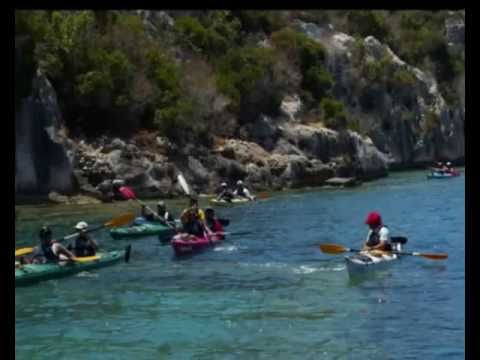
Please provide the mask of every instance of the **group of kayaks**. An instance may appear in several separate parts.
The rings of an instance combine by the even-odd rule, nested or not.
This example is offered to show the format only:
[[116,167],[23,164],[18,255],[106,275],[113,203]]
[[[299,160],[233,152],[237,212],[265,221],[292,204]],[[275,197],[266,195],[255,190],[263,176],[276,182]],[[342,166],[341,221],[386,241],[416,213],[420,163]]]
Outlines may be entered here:
[[[109,231],[113,239],[138,238],[146,236],[157,236],[162,243],[170,243],[176,256],[182,256],[194,254],[214,246],[225,239],[225,234],[205,234],[202,238],[182,233],[178,233],[170,227],[160,222],[151,222],[138,217],[129,227],[115,227]],[[129,244],[125,249],[98,253],[94,256],[83,258],[77,258],[77,261],[60,264],[55,263],[37,264],[19,264],[16,260],[15,273],[15,286],[27,285],[36,282],[66,276],[80,272],[105,267],[122,261],[129,262],[131,248]],[[374,253],[350,249],[334,244],[325,244],[320,246],[321,250],[327,253],[334,254],[345,252],[354,252],[353,255],[345,256],[346,267],[350,278],[356,278],[386,268],[401,258],[402,254],[422,256],[433,259],[444,259],[447,255],[439,254],[402,253],[402,247],[406,242],[406,238],[392,238],[392,250],[381,253]],[[445,172],[441,171],[433,171],[428,175],[429,179],[451,178],[461,175],[458,171]],[[247,203],[250,199],[235,198],[230,201],[210,199],[210,203],[217,205],[231,205]]]
[[[28,285],[40,281],[58,278],[89,270],[95,269],[115,264],[123,260],[127,263],[130,257],[131,246],[129,244],[125,249],[106,252],[99,252],[94,256],[82,258],[77,258],[77,261],[60,263],[32,264],[20,264],[17,260],[15,264],[15,285],[18,286]],[[206,249],[214,246],[225,238],[225,235],[216,233],[202,237],[198,237],[181,233],[177,233],[169,227],[159,222],[149,222],[142,218],[137,218],[130,226],[113,228],[109,231],[113,239],[130,239],[148,236],[158,236],[160,242],[165,244],[170,243],[176,256],[183,256],[198,253]],[[228,225],[229,221],[225,219],[220,219],[224,226]]]
[[432,171],[427,175],[427,179],[445,179],[452,178],[460,176],[460,172],[456,170],[449,171],[445,171],[437,170],[436,171]]

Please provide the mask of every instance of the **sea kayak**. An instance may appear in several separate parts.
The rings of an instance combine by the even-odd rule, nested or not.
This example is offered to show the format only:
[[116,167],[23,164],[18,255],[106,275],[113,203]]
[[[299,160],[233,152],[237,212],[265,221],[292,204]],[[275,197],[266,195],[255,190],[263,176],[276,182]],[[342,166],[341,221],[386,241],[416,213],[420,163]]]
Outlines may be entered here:
[[376,250],[375,253],[366,251],[362,251],[350,256],[345,256],[346,265],[349,276],[351,279],[370,274],[383,270],[388,269],[391,265],[402,257],[397,253],[401,253],[403,246],[408,240],[404,237],[391,237],[390,241],[392,247],[391,251],[380,251]]
[[37,264],[29,264],[21,265],[16,262],[15,275],[15,286],[22,286],[31,284],[36,282],[58,278],[74,274],[83,271],[95,269],[108,266],[123,261],[128,262],[130,254],[130,245],[123,250],[121,250],[106,252],[98,252],[91,260],[78,262],[69,262],[61,265],[57,263]]
[[394,262],[399,259],[398,255],[386,252],[380,256],[375,256],[366,252],[362,252],[360,253],[345,257],[346,264],[348,272],[350,278],[355,278],[361,276],[366,275],[375,271],[384,270],[390,266]]
[[135,225],[127,227],[122,227],[114,228],[110,230],[110,235],[115,239],[138,237],[157,235],[162,238],[170,238],[174,233],[175,231],[163,224],[154,222],[149,222],[139,225]]
[[213,198],[209,200],[209,202],[215,205],[224,206],[236,205],[250,202],[252,201],[246,198],[235,198],[230,201],[227,201],[223,199],[219,200],[215,198]]
[[174,236],[171,242],[173,248],[176,256],[182,256],[200,252],[208,248],[213,247],[224,239],[224,235],[213,235],[202,237],[197,237],[183,233]]
[[444,179],[451,178],[455,177],[460,176],[460,172],[456,171],[448,172],[438,172],[434,171],[436,172],[432,172],[429,174],[427,176],[428,179]]

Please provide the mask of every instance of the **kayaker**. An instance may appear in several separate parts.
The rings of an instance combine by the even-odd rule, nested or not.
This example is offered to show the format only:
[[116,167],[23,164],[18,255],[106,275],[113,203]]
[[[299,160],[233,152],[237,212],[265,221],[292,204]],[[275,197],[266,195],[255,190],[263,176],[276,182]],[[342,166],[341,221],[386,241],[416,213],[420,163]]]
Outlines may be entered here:
[[33,254],[31,258],[31,263],[37,264],[42,263],[53,262],[57,262],[61,260],[74,260],[74,254],[69,251],[63,245],[58,242],[52,240],[52,233],[51,228],[45,225],[39,230],[40,245],[36,247]]
[[234,197],[234,196],[233,192],[229,189],[228,190],[228,186],[226,182],[224,182],[220,184],[222,185],[218,191],[217,200],[224,200],[228,202],[231,202]]
[[441,172],[443,168],[443,163],[441,162],[437,162],[436,165],[433,166],[431,170],[435,172]]
[[234,196],[247,198],[253,201],[255,200],[255,197],[251,195],[249,191],[244,185],[242,180],[238,180],[236,184],[236,187],[233,193],[235,195]]
[[148,221],[154,221],[155,219],[155,217],[152,211],[148,209],[146,205],[141,205],[141,217]]
[[446,164],[447,172],[451,173],[455,171],[454,170],[452,166],[451,162],[447,162]]
[[164,201],[159,201],[157,204],[157,213],[161,218],[161,220],[173,226],[175,226],[175,221],[174,217],[167,209],[167,207]]
[[117,200],[127,200],[134,199],[136,198],[135,194],[131,188],[125,185],[125,181],[117,179],[113,181],[114,199]]
[[183,230],[187,233],[194,236],[203,237],[205,230],[205,215],[203,211],[199,208],[197,198],[191,197],[190,203],[190,207],[184,210],[180,218],[181,222],[183,226]]
[[97,244],[86,232],[88,228],[88,224],[84,221],[79,221],[74,228],[74,229],[80,232],[80,233],[74,241],[72,245],[71,243],[68,248],[70,250],[78,257],[94,256],[96,253],[98,247]]
[[444,164],[443,165],[441,169],[441,172],[446,173],[448,173],[450,171],[449,166],[448,164],[452,165],[448,162]]
[[223,233],[224,229],[220,221],[216,217],[214,209],[210,207],[207,207],[205,211],[205,223],[206,227],[210,232],[217,233]]
[[364,244],[363,250],[382,250],[386,251],[391,250],[390,241],[389,231],[387,227],[383,224],[381,216],[378,212],[370,212],[367,217],[365,222],[369,227],[370,229],[368,233],[367,238]]

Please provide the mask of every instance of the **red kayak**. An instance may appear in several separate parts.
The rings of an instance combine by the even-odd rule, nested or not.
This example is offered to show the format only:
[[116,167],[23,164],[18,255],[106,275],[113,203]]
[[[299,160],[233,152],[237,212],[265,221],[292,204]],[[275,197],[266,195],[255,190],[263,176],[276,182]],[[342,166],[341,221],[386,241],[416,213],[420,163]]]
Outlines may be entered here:
[[198,237],[184,233],[181,233],[174,236],[171,242],[173,248],[176,256],[181,256],[199,252],[209,247],[213,247],[220,242],[225,238],[223,234],[206,235],[203,237]]

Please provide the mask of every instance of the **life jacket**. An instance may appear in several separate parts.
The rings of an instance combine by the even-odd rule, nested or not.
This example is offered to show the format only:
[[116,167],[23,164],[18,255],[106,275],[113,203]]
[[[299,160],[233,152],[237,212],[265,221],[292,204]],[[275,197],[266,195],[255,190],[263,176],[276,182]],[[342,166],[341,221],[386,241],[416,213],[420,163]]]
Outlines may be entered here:
[[245,190],[246,189],[242,186],[240,189],[236,188],[236,194],[237,196],[246,197]]
[[197,220],[205,221],[205,215],[203,211],[204,210],[199,209],[195,214],[190,207],[182,212],[180,219],[183,225],[184,224]]
[[208,227],[214,232],[223,232],[224,230],[223,226],[221,224],[218,220],[219,219],[208,220],[207,218],[206,222]]
[[221,199],[230,200],[234,198],[234,196],[232,192],[230,190],[226,189],[219,193],[218,198]]
[[[380,242],[380,235],[379,233],[383,227],[389,228],[385,225],[382,225],[376,229],[372,230],[367,241],[367,246],[375,246],[379,244]],[[384,250],[388,250],[388,247],[390,247],[390,244],[387,244],[387,248]]]
[[42,254],[41,254],[47,261],[48,262],[57,262],[59,259],[59,257],[53,252],[52,245],[49,245],[49,246],[41,244],[40,248],[42,252]]
[[165,221],[170,222],[174,222],[174,219],[172,215],[167,211],[163,214],[159,213],[159,214]]
[[71,248],[75,256],[82,257],[95,255],[95,251],[94,247],[90,244],[89,243],[89,238],[81,235],[75,239],[73,248]]
[[118,191],[121,195],[123,199],[127,200],[131,199],[135,199],[136,197],[133,191],[130,187],[125,186],[121,186]]
[[204,229],[202,224],[198,219],[194,219],[194,220],[187,223],[183,225],[184,231],[188,233],[199,237],[203,237],[204,233]]

